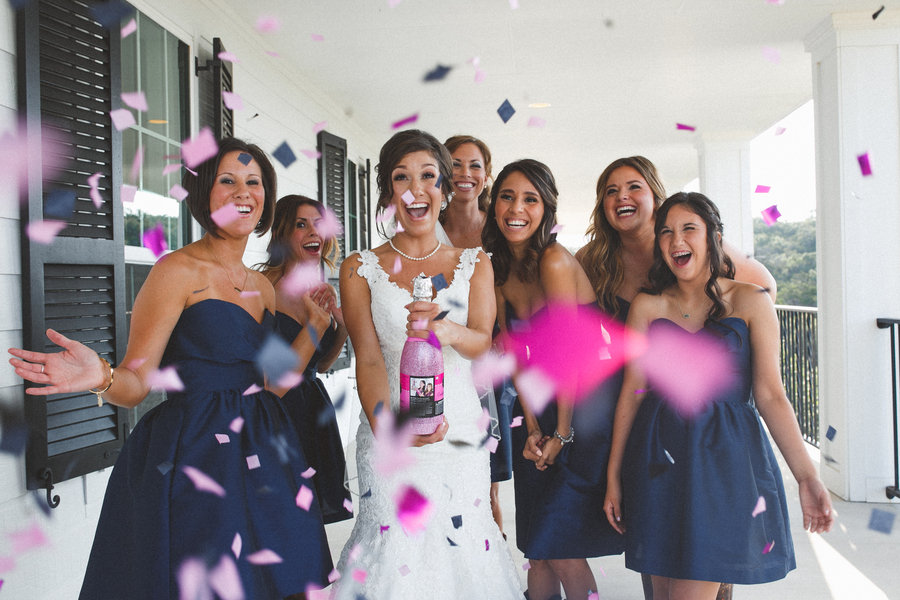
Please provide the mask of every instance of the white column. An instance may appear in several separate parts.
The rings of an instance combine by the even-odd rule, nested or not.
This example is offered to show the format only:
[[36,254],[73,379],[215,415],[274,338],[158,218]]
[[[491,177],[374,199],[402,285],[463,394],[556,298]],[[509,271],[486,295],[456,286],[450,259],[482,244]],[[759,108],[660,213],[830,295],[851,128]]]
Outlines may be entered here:
[[751,210],[750,167],[749,135],[724,140],[704,137],[697,144],[699,163],[700,190],[718,206],[722,217],[724,228],[724,238],[748,255],[753,255],[753,230]]
[[[817,180],[817,264],[818,298],[821,470],[825,483],[834,492],[847,500],[885,502],[884,488],[893,482],[893,447],[889,332],[875,328],[876,317],[900,318],[900,86],[900,16],[887,12],[874,22],[870,13],[833,14],[806,38],[806,50],[812,54],[813,90],[815,104]],[[856,156],[868,152],[874,174],[863,177]],[[832,442],[824,437],[829,425],[837,431]]]

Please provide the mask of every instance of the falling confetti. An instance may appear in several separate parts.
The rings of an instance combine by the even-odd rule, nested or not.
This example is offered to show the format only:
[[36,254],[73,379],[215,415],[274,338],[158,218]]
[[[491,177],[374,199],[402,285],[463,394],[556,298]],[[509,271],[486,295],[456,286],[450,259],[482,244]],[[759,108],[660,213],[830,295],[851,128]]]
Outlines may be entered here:
[[402,264],[401,260],[399,256],[396,256],[392,271],[393,274],[399,274],[402,269]]
[[411,571],[408,565],[405,564],[400,566],[398,570],[401,576],[406,577]]
[[225,444],[230,443],[230,437],[226,434],[222,434],[216,433],[215,436],[219,444]]
[[270,33],[278,31],[281,27],[280,21],[275,16],[261,16],[256,20],[255,30],[261,33]]
[[34,522],[27,528],[9,533],[8,536],[12,544],[12,551],[17,554],[28,551],[48,545],[49,541],[38,523]]
[[697,128],[693,126],[680,123],[676,123],[676,130],[695,131],[696,129]]
[[343,502],[343,506],[344,508],[347,512],[352,513],[353,511],[353,505],[351,500],[346,498],[345,498]]
[[868,525],[869,529],[890,535],[895,518],[895,513],[883,510],[873,507]]
[[137,25],[135,19],[131,19],[126,25],[122,27],[121,32],[121,38],[125,38],[129,35],[137,30]]
[[263,549],[247,556],[247,561],[254,565],[277,564],[282,563],[283,559],[275,552],[269,549]]
[[563,228],[564,227],[560,224],[555,224],[551,229],[550,233],[552,234],[556,234],[560,232]]
[[225,227],[240,218],[240,214],[235,204],[229,203],[214,211],[210,215],[211,218],[218,227]]
[[780,126],[775,129],[774,136],[779,136],[786,132],[786,128]]
[[191,480],[198,491],[208,492],[223,498],[226,494],[224,489],[221,485],[208,475],[202,471],[192,466],[184,466],[180,469]]
[[429,500],[413,487],[409,486],[402,486],[395,497],[395,502],[397,509],[397,517],[405,533],[414,535],[424,530],[434,511],[434,507]]
[[778,210],[777,205],[773,205],[761,211],[762,217],[767,226],[771,226],[781,217],[781,213]]
[[415,202],[415,197],[410,190],[406,190],[401,196],[401,199],[406,203],[404,204],[409,205]]
[[531,567],[530,561],[525,560],[527,561],[526,562],[522,564],[522,570],[524,571],[528,571]]
[[223,600],[244,600],[245,596],[237,566],[229,555],[223,555],[217,564],[208,573],[207,579],[211,590],[217,594],[217,596]]
[[506,98],[497,110],[498,114],[504,123],[508,123],[516,111],[511,104]]
[[183,201],[188,195],[188,191],[183,187],[179,184],[175,184],[170,188],[169,193],[170,196],[178,201]]
[[438,64],[435,68],[428,72],[424,77],[424,82],[431,82],[443,80],[449,73],[452,69],[452,67],[442,65]]
[[215,156],[218,152],[218,145],[210,127],[203,127],[195,137],[187,139],[182,142],[181,155],[187,167],[192,169],[198,166],[205,161]]
[[511,428],[518,427],[522,425],[523,421],[523,417],[521,416],[517,416],[512,419],[511,424]]
[[128,106],[145,113],[148,109],[147,100],[143,91],[135,91],[137,92],[123,93],[121,95],[122,101]]
[[321,153],[317,150],[313,149],[303,149],[299,152],[310,159],[317,159],[321,157]]
[[313,42],[323,42],[325,38],[324,37],[323,35],[314,33],[310,33],[310,37]]
[[300,508],[306,511],[309,511],[313,497],[313,493],[309,487],[305,486],[301,486],[295,499],[296,505]]
[[435,293],[443,289],[449,287],[445,277],[441,272],[431,278],[433,288]]
[[762,552],[764,554],[768,554],[774,547],[775,543],[774,539],[766,545]]
[[168,391],[184,391],[184,385],[177,373],[176,367],[172,364],[163,368],[150,372],[146,377],[145,383],[153,389]]
[[765,193],[769,193],[769,192],[771,188],[770,186],[761,185],[757,185],[755,189],[755,193],[761,194]]
[[827,440],[832,441],[833,441],[836,434],[836,429],[832,426],[828,426],[825,436]]
[[236,433],[240,433],[243,428],[244,422],[244,418],[239,416],[230,422],[229,428],[232,432]]
[[779,50],[775,48],[767,46],[764,46],[761,51],[764,58],[765,59],[774,64],[781,64],[781,54]]
[[751,514],[751,516],[755,518],[758,515],[766,511],[766,502],[764,496],[759,496],[756,504]]
[[87,181],[90,189],[89,194],[96,208],[98,209],[102,206],[103,200],[99,191],[99,180],[102,175],[103,174],[98,172],[93,174],[87,178]]
[[308,479],[314,476],[317,470],[312,467],[308,467],[306,470],[301,473],[301,477]]
[[66,222],[55,220],[41,220],[30,222],[26,227],[26,234],[28,238],[37,243],[46,244],[51,244],[56,237],[66,226]]
[[281,282],[281,290],[288,296],[294,298],[299,297],[317,287],[321,284],[321,279],[318,266],[317,264],[309,264],[308,260],[307,263],[300,262],[291,268],[283,278]]
[[286,168],[288,167],[296,161],[296,157],[286,140],[272,152],[272,156],[275,158]]
[[542,118],[538,117],[530,117],[527,126],[530,127],[543,128],[546,124],[546,120]]
[[288,343],[275,333],[270,333],[263,343],[255,358],[255,363],[259,372],[263,373],[271,381],[276,381],[286,374],[295,370],[300,365],[297,355]]
[[254,383],[249,386],[242,394],[243,396],[254,394],[259,392],[263,389],[258,385]]
[[227,91],[222,91],[223,104],[230,110],[243,110],[244,106],[241,96],[236,93],[231,92]]
[[382,223],[389,222],[394,216],[396,212],[396,205],[390,204],[382,211],[376,215],[376,223]]
[[239,63],[240,61],[233,53],[226,51],[218,53],[217,58],[222,61],[234,63]]
[[167,250],[166,236],[161,223],[157,223],[156,226],[145,231],[142,236],[142,245],[150,250],[157,259],[164,254]]
[[407,117],[394,122],[392,125],[392,129],[396,130],[406,125],[409,125],[416,122],[420,114],[416,113]]
[[54,189],[48,195],[44,204],[44,216],[50,218],[62,220],[66,220],[70,219],[74,211],[76,196],[75,190],[69,189]]
[[249,470],[253,470],[260,467],[260,461],[258,455],[251,455],[246,457],[247,466]]
[[117,131],[121,131],[126,128],[130,127],[136,123],[134,116],[128,109],[123,108],[114,110],[109,112],[113,124]]
[[872,175],[872,170],[870,160],[868,153],[864,153],[857,156],[857,158],[861,173],[864,176],[868,176]]
[[327,121],[322,121],[314,124],[313,129],[313,134],[317,134],[325,129],[327,125]]

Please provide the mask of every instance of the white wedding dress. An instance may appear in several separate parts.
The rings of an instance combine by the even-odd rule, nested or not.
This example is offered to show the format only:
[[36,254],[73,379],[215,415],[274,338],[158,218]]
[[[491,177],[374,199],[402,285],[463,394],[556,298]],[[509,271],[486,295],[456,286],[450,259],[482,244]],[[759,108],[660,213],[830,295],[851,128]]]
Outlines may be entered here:
[[[374,468],[374,435],[363,411],[357,434],[357,461],[360,495],[355,525],[338,564],[342,576],[336,586],[338,598],[375,600],[489,598],[496,600],[523,598],[519,577],[508,547],[492,517],[489,494],[490,482],[489,451],[482,444],[486,435],[482,420],[482,409],[472,381],[470,362],[448,346],[443,349],[445,379],[444,413],[450,427],[444,441],[409,450],[415,463],[386,476]],[[362,251],[358,256],[350,255],[346,260],[359,261],[358,275],[365,277],[371,290],[371,309],[391,388],[391,409],[396,413],[399,403],[399,361],[405,338],[408,311],[403,307],[413,300],[408,291],[391,282],[372,251]],[[449,286],[437,292],[435,302],[450,313],[445,317],[461,324],[467,323],[469,284],[480,249],[465,249],[451,278],[445,273]],[[432,503],[434,511],[423,531],[407,535],[398,520],[395,496],[398,487],[406,485],[413,486]]]

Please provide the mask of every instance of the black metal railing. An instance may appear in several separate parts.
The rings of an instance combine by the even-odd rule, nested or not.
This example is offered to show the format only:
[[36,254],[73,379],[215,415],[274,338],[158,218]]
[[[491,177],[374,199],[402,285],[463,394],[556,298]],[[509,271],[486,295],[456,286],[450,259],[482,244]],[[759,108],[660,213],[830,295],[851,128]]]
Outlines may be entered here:
[[892,391],[893,423],[893,436],[894,444],[893,448],[894,468],[894,485],[885,487],[887,499],[900,498],[900,446],[898,446],[898,364],[897,360],[898,352],[898,338],[897,331],[900,326],[900,319],[878,318],[876,322],[878,328],[890,328]]
[[818,366],[817,325],[817,308],[778,305],[776,306],[781,332],[781,372],[786,391],[796,414],[804,440],[817,447],[819,446]]

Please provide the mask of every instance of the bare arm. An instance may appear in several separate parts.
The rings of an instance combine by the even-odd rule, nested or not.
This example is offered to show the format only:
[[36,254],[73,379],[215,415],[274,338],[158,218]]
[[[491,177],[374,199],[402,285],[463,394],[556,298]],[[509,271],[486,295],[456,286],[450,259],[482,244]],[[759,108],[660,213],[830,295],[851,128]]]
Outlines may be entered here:
[[737,281],[755,284],[766,290],[774,303],[776,301],[777,289],[777,284],[775,279],[764,265],[755,259],[744,254],[737,248],[726,241],[723,241],[723,245],[726,252],[734,264],[735,268],[735,274],[734,279]]

